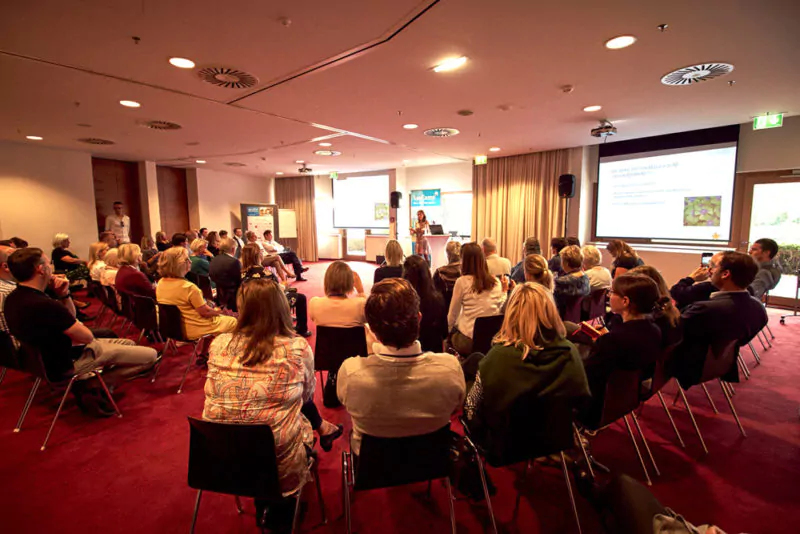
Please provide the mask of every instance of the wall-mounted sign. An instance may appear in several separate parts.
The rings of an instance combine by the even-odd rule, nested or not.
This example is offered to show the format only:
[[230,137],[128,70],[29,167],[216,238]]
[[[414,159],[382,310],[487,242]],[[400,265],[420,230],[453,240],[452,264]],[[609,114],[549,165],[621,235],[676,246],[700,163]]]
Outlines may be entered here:
[[485,155],[476,155],[474,159],[475,166],[476,165],[483,165],[487,164],[489,158]]
[[410,205],[412,208],[433,207],[441,206],[441,189],[428,189],[426,190],[412,190],[410,193]]
[[775,114],[769,114],[758,116],[754,118],[753,127],[754,130],[757,130],[773,128],[782,127],[783,123],[783,113],[777,113]]
[[333,179],[337,179],[338,177],[338,172],[336,171],[334,171],[330,173],[330,178]]

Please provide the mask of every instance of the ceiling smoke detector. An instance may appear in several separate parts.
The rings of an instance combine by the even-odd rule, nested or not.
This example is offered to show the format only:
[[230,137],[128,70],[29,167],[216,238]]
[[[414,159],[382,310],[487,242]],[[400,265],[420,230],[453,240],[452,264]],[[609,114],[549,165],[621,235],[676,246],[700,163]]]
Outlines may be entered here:
[[703,63],[678,69],[665,75],[661,78],[661,82],[666,85],[675,86],[685,86],[716,78],[728,74],[734,70],[733,65],[724,63]]
[[93,138],[80,138],[76,140],[79,142],[94,145],[112,145],[116,143],[110,140],[98,138]]
[[233,68],[212,66],[203,68],[198,70],[197,74],[200,79],[206,82],[220,87],[238,89],[249,88],[254,86],[258,83],[258,79],[253,75],[243,71]]
[[436,137],[449,137],[457,135],[461,132],[454,128],[440,127],[436,128],[429,129],[423,132],[425,136]]
[[182,126],[176,123],[160,120],[154,120],[150,121],[140,121],[138,124],[141,126],[149,129],[165,131],[170,130],[178,130],[182,128]]

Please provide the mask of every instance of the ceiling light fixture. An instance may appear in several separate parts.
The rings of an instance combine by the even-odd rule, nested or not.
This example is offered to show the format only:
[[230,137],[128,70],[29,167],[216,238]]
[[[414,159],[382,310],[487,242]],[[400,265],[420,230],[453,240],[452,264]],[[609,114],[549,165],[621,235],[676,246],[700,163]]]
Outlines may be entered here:
[[490,150],[488,151],[493,152],[497,152],[501,150],[500,147],[492,147],[488,149]]
[[195,63],[190,59],[177,57],[173,57],[169,59],[169,63],[174,66],[179,68],[186,69],[191,69],[195,67]]
[[433,68],[433,72],[446,72],[455,70],[465,65],[468,59],[465,55],[460,57],[448,59],[440,63]]
[[206,160],[196,160],[196,163],[199,164],[205,164],[206,162]]
[[598,111],[602,109],[602,106],[598,105],[591,105],[593,106],[588,106],[583,108],[584,113],[585,112],[593,112]]
[[412,130],[418,128],[418,125],[416,124],[411,123],[407,124],[404,124],[403,127],[405,129]]
[[280,171],[278,171],[274,174],[279,175],[283,175],[284,173]]
[[323,142],[319,143],[319,146],[324,147],[328,147],[332,146],[332,144],[327,142]]
[[635,43],[637,39],[631,35],[621,35],[608,40],[605,44],[606,48],[615,50],[625,48]]
[[31,135],[29,135],[25,137],[29,140],[39,141],[43,140],[43,137]]
[[296,160],[295,163],[297,164],[301,164],[305,163],[304,160]]
[[337,156],[341,155],[341,151],[323,150],[318,150],[313,153],[320,156]]
[[122,105],[122,106],[132,108],[138,108],[142,105],[138,102],[130,100],[122,100],[118,102]]

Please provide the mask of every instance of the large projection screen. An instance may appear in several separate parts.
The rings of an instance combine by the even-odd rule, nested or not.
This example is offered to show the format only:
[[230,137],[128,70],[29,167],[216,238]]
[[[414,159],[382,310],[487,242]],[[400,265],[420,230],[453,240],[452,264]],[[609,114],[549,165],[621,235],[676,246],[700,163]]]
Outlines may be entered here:
[[389,229],[389,175],[374,175],[332,179],[334,228],[379,229]]

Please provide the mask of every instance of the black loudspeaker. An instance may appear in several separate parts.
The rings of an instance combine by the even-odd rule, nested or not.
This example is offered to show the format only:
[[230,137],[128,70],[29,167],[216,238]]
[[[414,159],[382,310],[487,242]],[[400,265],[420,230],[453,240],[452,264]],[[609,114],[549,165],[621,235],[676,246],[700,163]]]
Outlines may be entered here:
[[390,207],[395,209],[400,207],[400,201],[402,197],[402,192],[396,191],[390,193]]
[[559,181],[558,186],[559,197],[564,198],[573,198],[575,194],[575,183],[576,179],[575,175],[569,174],[564,174],[559,177]]

